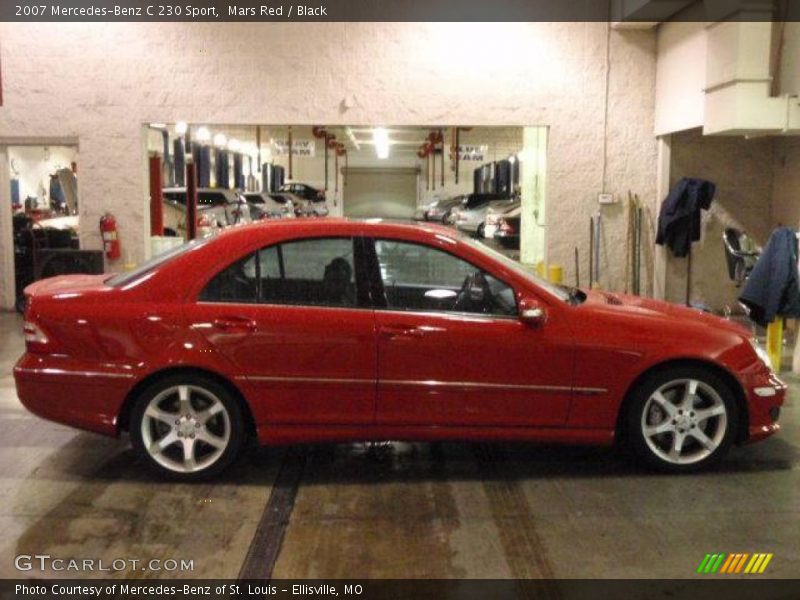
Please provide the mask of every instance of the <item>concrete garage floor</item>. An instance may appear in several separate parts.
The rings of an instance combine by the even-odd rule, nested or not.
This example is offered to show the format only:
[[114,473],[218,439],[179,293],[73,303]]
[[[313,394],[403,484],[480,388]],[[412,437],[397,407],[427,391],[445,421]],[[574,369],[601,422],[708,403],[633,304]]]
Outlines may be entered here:
[[[15,555],[42,554],[68,558],[194,559],[194,571],[184,573],[121,571],[116,577],[238,577],[246,560],[249,574],[268,573],[273,561],[263,544],[284,533],[272,570],[273,578],[542,578],[691,578],[706,552],[774,552],[765,577],[795,577],[800,570],[796,548],[800,533],[798,382],[792,383],[781,434],[765,442],[734,450],[718,471],[694,476],[662,476],[639,471],[609,449],[490,444],[364,444],[250,450],[230,472],[214,484],[184,485],[154,480],[132,453],[127,439],[113,440],[49,423],[27,413],[16,398],[10,369],[23,348],[20,317],[7,313],[0,315],[0,561],[0,577],[47,576],[55,573],[20,573],[13,568]],[[263,517],[268,503],[275,509],[276,497],[289,498],[295,493],[294,504],[282,502],[287,523]],[[60,573],[72,577],[93,574]]]

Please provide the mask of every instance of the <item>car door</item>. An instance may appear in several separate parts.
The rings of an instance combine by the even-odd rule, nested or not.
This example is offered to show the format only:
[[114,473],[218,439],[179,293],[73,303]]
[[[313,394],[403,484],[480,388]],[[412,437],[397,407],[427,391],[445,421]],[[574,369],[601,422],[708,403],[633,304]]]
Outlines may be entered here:
[[219,271],[208,283],[189,309],[192,326],[206,338],[213,349],[226,358],[239,378],[246,380],[258,412],[268,424],[365,424],[373,421],[376,389],[376,355],[373,311],[356,280],[355,269],[361,240],[350,237],[329,237],[293,240],[262,248],[243,257]]
[[571,401],[573,370],[573,340],[567,324],[557,318],[534,328],[518,319],[515,291],[502,280],[441,248],[399,240],[377,239],[373,243],[374,281],[383,296],[376,307],[376,321],[378,336],[378,394],[376,420],[379,425],[485,426],[562,426],[566,421]]

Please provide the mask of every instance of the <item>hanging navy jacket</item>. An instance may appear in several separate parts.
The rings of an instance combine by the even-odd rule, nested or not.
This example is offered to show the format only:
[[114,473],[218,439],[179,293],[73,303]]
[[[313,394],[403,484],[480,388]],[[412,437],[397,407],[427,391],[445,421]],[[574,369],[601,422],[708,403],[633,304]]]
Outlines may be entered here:
[[656,243],[660,245],[667,245],[676,257],[684,257],[688,254],[691,244],[700,239],[701,229],[701,209],[708,210],[713,199],[716,187],[714,183],[700,179],[682,178],[673,188],[662,204],[659,216]]
[[752,271],[739,298],[740,302],[749,308],[751,319],[759,325],[766,326],[778,315],[790,317],[800,317],[800,285],[798,273],[798,240],[794,230],[784,227],[775,230],[770,237],[767,244]]

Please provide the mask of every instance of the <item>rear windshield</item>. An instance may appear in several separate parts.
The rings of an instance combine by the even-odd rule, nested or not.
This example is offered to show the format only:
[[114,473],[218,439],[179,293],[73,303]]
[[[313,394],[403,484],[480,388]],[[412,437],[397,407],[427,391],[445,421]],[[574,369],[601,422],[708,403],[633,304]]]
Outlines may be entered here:
[[245,196],[247,201],[251,203],[258,204],[264,204],[265,202],[264,198],[259,194],[246,194]]
[[172,248],[152,258],[133,270],[115,275],[105,280],[105,284],[112,287],[121,287],[133,282],[147,275],[158,267],[175,258],[182,255],[191,250],[201,247],[210,241],[213,237],[206,237],[193,240]]

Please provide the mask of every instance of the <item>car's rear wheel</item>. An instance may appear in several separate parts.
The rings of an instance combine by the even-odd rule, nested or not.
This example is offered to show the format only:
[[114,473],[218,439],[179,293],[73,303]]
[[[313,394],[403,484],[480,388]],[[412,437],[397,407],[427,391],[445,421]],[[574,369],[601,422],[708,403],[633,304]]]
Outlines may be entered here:
[[218,474],[235,460],[242,448],[245,432],[244,422],[238,402],[226,388],[212,379],[197,375],[179,375],[166,378],[147,388],[138,398],[132,412],[130,431],[134,447],[158,473],[177,479],[186,480],[204,479]]
[[648,377],[633,393],[627,417],[628,438],[636,454],[650,466],[667,472],[689,472],[709,467],[722,459],[735,438],[738,419],[736,402],[732,391],[725,381],[712,372],[696,367],[682,367],[665,370]]
[[485,223],[481,223],[478,227],[477,229],[476,236],[482,240],[485,236]]

